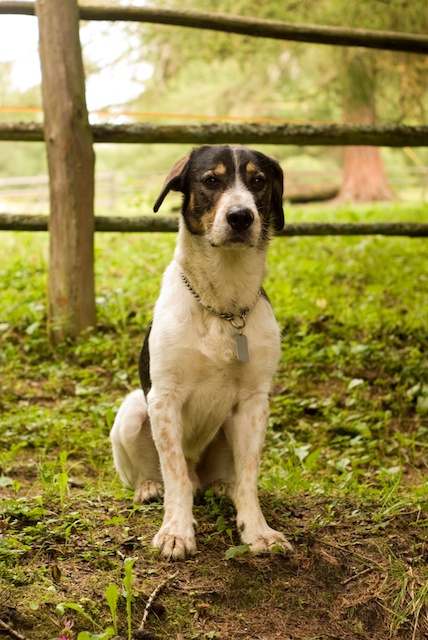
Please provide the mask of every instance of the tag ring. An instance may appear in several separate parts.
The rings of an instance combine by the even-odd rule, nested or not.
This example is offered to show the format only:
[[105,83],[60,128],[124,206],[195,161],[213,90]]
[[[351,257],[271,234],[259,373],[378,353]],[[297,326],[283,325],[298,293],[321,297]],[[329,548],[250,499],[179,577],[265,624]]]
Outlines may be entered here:
[[241,322],[241,324],[237,324],[235,320],[235,317],[231,318],[230,321],[233,327],[237,330],[241,332],[245,327],[246,323],[244,318],[239,316],[237,316]]

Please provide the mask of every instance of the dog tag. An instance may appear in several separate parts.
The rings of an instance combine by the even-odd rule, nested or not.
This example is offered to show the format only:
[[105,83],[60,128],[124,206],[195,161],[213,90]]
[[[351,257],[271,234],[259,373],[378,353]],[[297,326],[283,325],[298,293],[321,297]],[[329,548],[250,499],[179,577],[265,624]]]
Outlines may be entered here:
[[249,362],[249,358],[248,345],[247,337],[241,333],[237,333],[235,336],[236,349],[236,353],[238,360],[245,363]]

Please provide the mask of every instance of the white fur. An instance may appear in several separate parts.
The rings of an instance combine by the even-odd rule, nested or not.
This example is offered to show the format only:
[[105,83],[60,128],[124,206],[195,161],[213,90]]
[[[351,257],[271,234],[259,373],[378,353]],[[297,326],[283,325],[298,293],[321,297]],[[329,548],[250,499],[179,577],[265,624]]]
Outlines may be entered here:
[[260,217],[252,195],[241,181],[238,176],[234,186],[223,194],[218,205],[213,226],[209,231],[207,238],[213,246],[217,247],[222,245],[228,241],[231,231],[231,229],[227,222],[226,216],[231,205],[245,208],[251,211],[254,217],[254,221],[250,229],[247,244],[251,246],[255,246],[260,238],[261,224]]
[[[181,559],[196,552],[192,504],[195,491],[210,484],[222,484],[236,505],[238,526],[242,540],[255,553],[267,552],[277,545],[285,549],[292,548],[283,535],[268,526],[260,508],[257,493],[258,470],[268,417],[268,395],[280,352],[280,334],[270,304],[262,296],[248,315],[244,332],[248,341],[250,361],[244,364],[236,359],[234,336],[236,331],[228,321],[220,318],[204,308],[184,285],[180,274],[183,270],[205,303],[222,312],[237,312],[254,304],[265,273],[266,248],[257,245],[261,227],[257,215],[252,233],[244,245],[228,247],[224,204],[219,204],[214,225],[220,245],[214,247],[208,239],[193,235],[181,223],[174,259],[165,272],[161,292],[155,307],[152,330],[149,339],[151,388],[146,401],[142,391],[135,391],[126,398],[117,415],[111,434],[115,465],[122,480],[135,489],[136,501],[159,497],[163,479],[165,513],[163,523],[152,543],[168,558]],[[240,184],[223,196],[224,200],[250,205],[257,213],[251,193]]]

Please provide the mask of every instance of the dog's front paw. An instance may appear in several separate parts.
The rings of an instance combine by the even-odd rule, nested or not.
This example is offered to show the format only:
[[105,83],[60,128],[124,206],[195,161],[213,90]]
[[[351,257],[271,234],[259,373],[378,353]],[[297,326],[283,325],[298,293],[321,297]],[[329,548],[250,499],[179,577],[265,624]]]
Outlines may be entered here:
[[169,560],[183,560],[195,554],[196,552],[196,544],[193,529],[184,534],[183,533],[179,534],[175,532],[172,527],[162,527],[158,533],[153,539],[152,546],[159,549],[160,553]]
[[246,535],[245,528],[241,535],[242,542],[249,545],[251,554],[257,555],[275,552],[275,550],[279,550],[285,553],[293,553],[294,549],[290,542],[285,537],[282,533],[270,528],[257,532],[252,532],[248,531]]
[[140,485],[135,489],[134,496],[134,503],[139,504],[155,501],[159,500],[162,496],[163,492],[163,488],[162,484],[156,481],[151,480],[147,480]]

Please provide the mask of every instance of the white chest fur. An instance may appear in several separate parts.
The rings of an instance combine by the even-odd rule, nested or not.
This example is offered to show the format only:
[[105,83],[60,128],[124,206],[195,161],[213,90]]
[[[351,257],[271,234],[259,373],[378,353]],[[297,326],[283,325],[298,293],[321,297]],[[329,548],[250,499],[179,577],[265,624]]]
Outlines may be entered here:
[[239,362],[236,353],[235,335],[237,331],[229,321],[216,316],[201,306],[186,287],[181,278],[181,267],[175,260],[166,271],[161,293],[155,309],[153,327],[150,337],[150,369],[152,388],[148,399],[150,403],[168,397],[168,402],[176,402],[181,408],[183,436],[183,446],[188,457],[196,459],[224,422],[232,410],[248,394],[269,391],[272,377],[276,369],[280,350],[280,334],[270,304],[262,296],[247,317],[245,329],[250,357],[249,363]]

